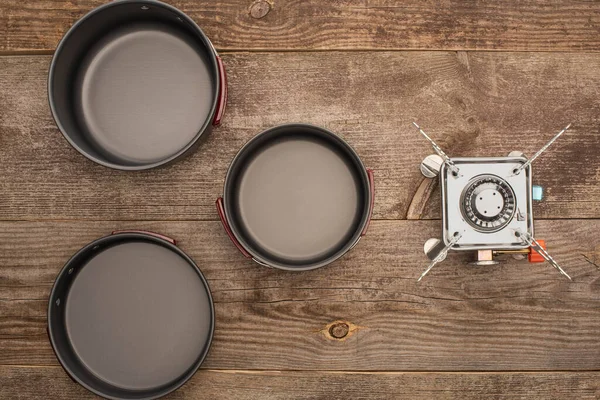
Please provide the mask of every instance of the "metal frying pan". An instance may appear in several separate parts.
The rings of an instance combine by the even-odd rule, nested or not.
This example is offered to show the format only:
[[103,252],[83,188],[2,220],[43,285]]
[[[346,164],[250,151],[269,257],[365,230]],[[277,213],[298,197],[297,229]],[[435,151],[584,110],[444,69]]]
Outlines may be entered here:
[[232,162],[226,177],[223,197],[217,200],[217,208],[224,227],[233,242],[244,255],[265,266],[295,271],[314,269],[330,263],[340,257],[355,246],[366,231],[372,214],[374,198],[373,172],[365,167],[354,150],[338,136],[322,128],[303,124],[291,124],[272,128],[256,136],[243,147]]
[[159,166],[177,159],[190,151],[212,127],[220,123],[224,110],[227,96],[226,77],[223,65],[212,44],[192,19],[172,6],[153,0],[118,0],[96,8],[73,25],[58,45],[50,69],[48,82],[49,104],[58,127],[72,146],[89,159],[105,166],[125,170],[140,170]]
[[166,395],[183,385],[196,371],[208,353],[214,330],[214,307],[207,282],[194,262],[167,237],[149,232],[117,232],[88,244],[73,256],[62,269],[51,292],[48,310],[48,332],[52,346],[62,366],[72,379],[96,394],[111,399],[153,399]]

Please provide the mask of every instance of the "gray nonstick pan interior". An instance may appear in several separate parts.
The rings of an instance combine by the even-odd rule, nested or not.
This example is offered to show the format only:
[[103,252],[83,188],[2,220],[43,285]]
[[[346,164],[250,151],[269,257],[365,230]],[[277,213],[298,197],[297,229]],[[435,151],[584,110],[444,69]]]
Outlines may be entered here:
[[[67,271],[61,275],[52,296],[50,324],[53,332],[53,343],[64,367],[85,386],[103,396],[118,398],[155,398],[177,388],[193,373],[208,351],[214,328],[212,302],[206,282],[198,270],[183,253],[151,239],[126,237],[111,243],[96,244],[78,256],[82,260],[69,263]],[[94,251],[95,245],[102,248]]]
[[175,158],[194,144],[199,135],[210,125],[218,94],[218,74],[212,45],[184,14],[162,3],[138,1],[121,1],[109,4],[93,11],[76,24],[59,45],[52,68],[49,86],[51,106],[59,126],[69,141],[89,158],[102,164],[132,169],[154,166]]
[[369,210],[369,184],[366,170],[355,152],[341,139],[325,130],[314,126],[297,124],[277,127],[263,133],[248,143],[233,161],[226,179],[224,201],[227,218],[232,231],[244,248],[250,252],[257,261],[287,269],[309,269],[324,265],[343,254],[357,241],[368,218]]

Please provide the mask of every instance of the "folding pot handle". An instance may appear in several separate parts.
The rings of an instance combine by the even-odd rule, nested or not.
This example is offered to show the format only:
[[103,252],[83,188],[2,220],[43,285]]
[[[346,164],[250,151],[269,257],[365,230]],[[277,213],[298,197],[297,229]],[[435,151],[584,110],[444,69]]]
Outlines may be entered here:
[[225,111],[227,100],[228,95],[227,82],[227,77],[224,65],[221,58],[217,54],[216,58],[218,70],[219,78],[219,87],[217,107],[215,113],[213,121],[213,126],[219,126],[223,117]]
[[117,234],[126,234],[130,233],[135,234],[143,234],[155,237],[166,241],[174,245],[178,245],[177,244],[176,240],[164,235],[149,231],[139,230],[116,230],[118,231],[114,231],[110,234],[114,235]]
[[374,175],[374,173],[372,169],[367,168],[367,172],[369,183],[370,197],[371,197],[370,201],[370,205],[369,216],[366,224],[361,234],[362,237],[366,234],[370,224],[373,212],[375,196]]
[[220,219],[227,234],[232,242],[243,255],[247,258],[252,258],[251,254],[249,254],[247,250],[243,247],[235,237],[227,221],[225,214],[224,206],[222,197],[219,197],[216,201],[216,205],[218,214]]

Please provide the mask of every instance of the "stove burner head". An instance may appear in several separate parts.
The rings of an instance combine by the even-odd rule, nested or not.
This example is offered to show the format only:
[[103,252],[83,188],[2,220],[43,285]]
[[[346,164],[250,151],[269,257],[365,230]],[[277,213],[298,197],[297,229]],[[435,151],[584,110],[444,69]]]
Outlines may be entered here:
[[499,231],[509,224],[513,217],[516,209],[515,204],[515,194],[511,186],[503,179],[495,175],[487,174],[474,177],[467,185],[463,191],[461,197],[461,210],[466,221],[474,228],[483,233],[491,233]]

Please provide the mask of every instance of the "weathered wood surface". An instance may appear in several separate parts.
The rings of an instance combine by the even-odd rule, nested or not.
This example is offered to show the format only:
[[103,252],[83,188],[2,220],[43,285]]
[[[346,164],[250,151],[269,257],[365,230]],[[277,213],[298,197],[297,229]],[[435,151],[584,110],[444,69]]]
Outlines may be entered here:
[[[600,399],[600,131],[600,2],[586,0],[526,1],[259,0],[169,1],[195,19],[222,53],[229,75],[230,96],[224,122],[193,155],[167,168],[139,173],[123,173],[96,166],[71,149],[55,127],[47,105],[46,78],[51,53],[70,24],[104,0],[0,0],[0,161],[0,399],[94,398],[65,375],[53,354],[45,332],[47,298],[56,275],[70,256],[83,245],[118,228],[150,229],[174,236],[205,273],[212,289],[217,315],[216,338],[202,371],[169,398],[326,399],[364,398],[457,399],[495,398]],[[243,259],[226,237],[213,208],[230,161],[244,143],[263,129],[286,122],[309,122],[329,128],[347,140],[376,172],[377,194],[373,225],[358,247],[328,268],[298,274],[270,270]],[[453,253],[420,284],[415,280],[428,263],[421,249],[426,238],[439,236],[440,221],[405,221],[440,218],[439,190],[421,177],[418,166],[432,150],[409,124],[416,119],[453,156],[500,156],[517,149],[531,155],[569,121],[575,126],[534,164],[534,182],[546,188],[546,200],[535,205],[536,236],[547,239],[551,252],[575,279],[570,283],[548,265],[511,261],[495,267],[478,268],[467,264],[472,254]],[[500,52],[466,52],[462,50],[504,50]],[[387,51],[404,49],[445,51]]]
[[[165,399],[241,399],[260,400],[317,399],[338,400],[353,399],[378,400],[391,398],[418,400],[443,399],[479,400],[492,398],[499,400],[534,398],[548,400],[564,400],[568,399],[593,400],[600,398],[600,372],[564,373],[546,373],[542,372],[526,373],[401,373],[379,372],[369,373],[281,371],[244,371],[200,370],[189,382]],[[13,399],[99,399],[79,386],[74,384],[59,367],[16,367],[0,366],[0,398]]]
[[[47,299],[54,279],[68,258],[83,245],[115,229],[140,228],[161,232],[180,240],[180,247],[195,259],[209,281],[216,306],[216,334],[205,368],[228,369],[408,371],[447,371],[600,370],[600,241],[598,220],[564,220],[560,221],[537,221],[537,236],[546,239],[550,250],[575,280],[571,283],[548,265],[514,261],[491,267],[475,267],[467,264],[473,254],[453,253],[420,283],[415,281],[427,263],[421,247],[427,238],[439,235],[439,221],[375,221],[368,234],[353,251],[329,267],[302,273],[293,273],[267,269],[244,259],[229,241],[218,222],[1,222],[0,228],[0,364],[27,365],[57,365],[45,332]],[[348,335],[336,340],[330,333],[331,324],[348,324]]]
[[[597,1],[581,0],[472,1],[452,0],[447,1],[346,0],[329,1],[311,0],[222,0],[216,1],[174,0],[169,2],[190,15],[203,29],[219,50],[249,50],[378,49],[515,50],[600,51],[600,5]],[[0,0],[0,52],[29,51],[51,51],[69,27],[80,17],[107,0],[81,0],[77,1],[51,0],[22,1],[16,0]]]
[[45,87],[50,56],[16,56],[0,58],[0,220],[54,220],[71,219],[120,220],[216,220],[214,201],[222,192],[223,180],[232,157],[247,140],[266,128],[286,122],[307,122],[324,126],[341,135],[358,151],[366,165],[375,169],[377,194],[374,215],[375,219],[439,218],[439,191],[433,191],[433,201],[413,198],[422,182],[418,163],[433,150],[410,124],[415,118],[453,156],[500,156],[517,149],[531,155],[571,120],[575,126],[534,163],[534,181],[546,188],[546,199],[534,207],[535,218],[598,218],[600,214],[600,101],[600,58],[597,54],[539,53],[374,52],[277,53],[236,53],[223,56],[229,72],[229,101],[224,122],[193,155],[166,168],[140,173],[123,173],[97,166],[72,150],[56,128],[49,111]]

